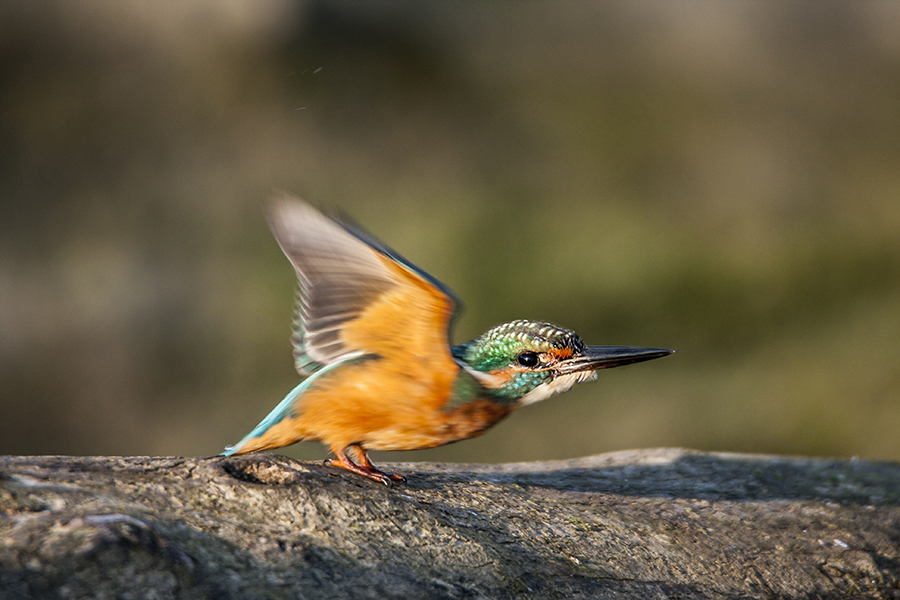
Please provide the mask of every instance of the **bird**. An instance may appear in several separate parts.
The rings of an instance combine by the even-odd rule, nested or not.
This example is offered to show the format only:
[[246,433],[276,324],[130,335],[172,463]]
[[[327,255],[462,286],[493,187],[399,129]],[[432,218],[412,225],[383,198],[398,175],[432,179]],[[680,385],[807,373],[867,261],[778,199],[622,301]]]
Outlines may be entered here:
[[443,284],[347,219],[327,215],[307,203],[286,193],[268,202],[267,220],[274,237],[295,270],[299,281],[291,338],[295,368],[304,379],[245,437],[223,451],[224,457],[284,447],[304,440],[319,440],[335,455],[325,463],[386,485],[407,480],[402,474],[381,472],[369,459],[367,451],[427,449],[478,436],[517,408],[538,402],[598,376],[597,371],[672,355],[673,350],[652,347],[588,346],[571,330],[541,321],[517,320],[495,326],[469,342],[451,347],[449,331],[460,301]]

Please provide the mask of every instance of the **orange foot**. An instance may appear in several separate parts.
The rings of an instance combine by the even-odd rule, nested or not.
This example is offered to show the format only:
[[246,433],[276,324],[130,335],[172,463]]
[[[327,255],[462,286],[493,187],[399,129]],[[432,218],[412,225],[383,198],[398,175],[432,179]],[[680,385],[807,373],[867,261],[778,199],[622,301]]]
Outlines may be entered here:
[[347,447],[353,450],[359,464],[353,462],[348,456],[345,451],[332,448],[337,458],[325,460],[326,464],[342,468],[372,480],[386,485],[391,486],[393,482],[407,482],[406,478],[399,474],[391,474],[382,472],[368,459],[366,451],[356,444]]

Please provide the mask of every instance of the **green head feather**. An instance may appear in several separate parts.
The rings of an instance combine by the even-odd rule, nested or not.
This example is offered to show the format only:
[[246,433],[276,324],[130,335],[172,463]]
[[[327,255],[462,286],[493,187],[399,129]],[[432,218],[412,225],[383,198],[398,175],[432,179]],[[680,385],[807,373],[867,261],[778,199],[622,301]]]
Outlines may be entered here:
[[515,369],[509,380],[503,387],[490,390],[495,397],[518,400],[542,384],[553,379],[555,373],[551,370],[520,370],[516,369],[523,354],[541,355],[555,351],[568,349],[576,353],[584,350],[584,343],[574,332],[548,323],[524,320],[517,320],[494,327],[476,339],[453,348],[453,355],[476,371],[487,373]]

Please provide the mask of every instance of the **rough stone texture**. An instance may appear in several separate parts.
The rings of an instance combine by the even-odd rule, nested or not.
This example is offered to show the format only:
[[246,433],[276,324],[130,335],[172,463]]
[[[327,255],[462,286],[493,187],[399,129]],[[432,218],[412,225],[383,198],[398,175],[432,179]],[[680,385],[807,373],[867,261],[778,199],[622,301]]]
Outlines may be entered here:
[[610,454],[569,461],[496,465],[391,464],[409,477],[409,483],[388,488],[328,467],[267,454],[233,458],[0,457],[0,598],[13,598],[691,598],[900,598],[900,464],[703,453],[665,449]]

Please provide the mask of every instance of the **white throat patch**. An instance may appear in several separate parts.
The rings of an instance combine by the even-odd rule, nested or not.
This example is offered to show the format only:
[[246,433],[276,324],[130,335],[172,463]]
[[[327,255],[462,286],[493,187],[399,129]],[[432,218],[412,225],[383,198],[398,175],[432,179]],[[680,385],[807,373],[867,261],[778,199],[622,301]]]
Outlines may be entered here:
[[567,391],[575,384],[595,379],[597,376],[597,371],[583,371],[559,376],[550,381],[539,386],[522,397],[519,401],[519,406],[524,406],[535,403],[548,398],[553,395]]

